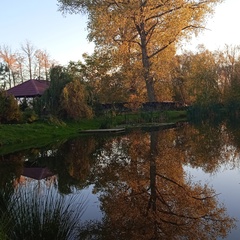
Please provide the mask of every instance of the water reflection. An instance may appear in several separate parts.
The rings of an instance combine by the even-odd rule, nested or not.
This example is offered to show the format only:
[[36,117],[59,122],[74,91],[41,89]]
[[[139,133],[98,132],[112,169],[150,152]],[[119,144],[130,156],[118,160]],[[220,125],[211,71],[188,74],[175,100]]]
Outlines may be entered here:
[[[83,193],[86,199],[94,199],[90,202],[85,214],[89,213],[89,217],[82,215],[78,223],[79,239],[215,239],[227,237],[234,226],[235,221],[219,199],[217,191],[204,181],[204,184],[191,178],[187,173],[189,169],[200,168],[206,173],[217,174],[223,166],[239,167],[239,151],[238,138],[233,131],[229,132],[225,124],[214,127],[207,125],[196,127],[186,124],[176,128],[153,131],[134,131],[125,135],[105,136],[88,136],[68,141],[58,146],[53,146],[43,149],[32,149],[28,151],[3,156],[0,165],[0,185],[2,190],[10,189],[9,196],[14,195],[14,189],[23,183],[22,179],[24,174],[26,179],[26,170],[33,172],[37,170],[42,174],[43,180],[34,180],[54,187],[59,195],[66,196]],[[91,209],[95,209],[96,215],[89,218]],[[102,213],[97,213],[98,209],[99,204]],[[99,198],[93,207],[93,204],[96,200],[95,195]],[[26,182],[31,183],[29,179],[24,183],[27,189]],[[32,179],[33,175],[27,175]]]
[[225,237],[234,222],[225,213],[225,209],[218,202],[215,191],[206,185],[205,186],[187,181],[184,173],[183,166],[185,160],[186,152],[184,146],[176,147],[176,139],[181,135],[178,128],[165,131],[153,132],[148,133],[136,132],[125,138],[116,139],[107,145],[97,157],[98,162],[94,165],[95,170],[101,169],[96,180],[95,175],[92,175],[98,191],[102,191],[101,199],[102,207],[106,215],[105,219],[100,225],[96,223],[92,228],[103,230],[101,233],[103,239],[180,239],[184,238],[189,239],[215,239],[220,236]]

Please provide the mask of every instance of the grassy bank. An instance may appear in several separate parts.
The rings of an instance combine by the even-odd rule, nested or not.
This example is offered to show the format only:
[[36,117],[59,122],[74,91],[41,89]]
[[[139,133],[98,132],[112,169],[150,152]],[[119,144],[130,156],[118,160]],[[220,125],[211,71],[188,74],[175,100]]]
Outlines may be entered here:
[[95,129],[99,127],[99,124],[97,120],[88,120],[90,121],[58,123],[60,122],[55,123],[43,122],[36,122],[29,124],[4,124],[0,125],[0,154],[3,154],[29,148],[36,147],[42,147],[52,143],[65,140],[65,139],[77,137],[80,129]]
[[79,136],[79,131],[82,130],[104,128],[108,128],[115,127],[119,125],[124,125],[128,127],[133,126],[137,124],[141,124],[159,122],[175,122],[186,119],[186,112],[182,111],[167,111],[169,112],[159,113],[155,112],[153,113],[149,113],[127,114],[115,116],[110,115],[104,117],[87,120],[83,120],[78,122],[62,122],[56,119],[47,120],[39,122],[35,122],[30,124],[0,124],[0,154],[3,147],[4,149],[8,148],[8,152],[12,150],[16,150],[38,146],[38,147],[46,145],[52,142],[59,141],[65,139],[74,137]]

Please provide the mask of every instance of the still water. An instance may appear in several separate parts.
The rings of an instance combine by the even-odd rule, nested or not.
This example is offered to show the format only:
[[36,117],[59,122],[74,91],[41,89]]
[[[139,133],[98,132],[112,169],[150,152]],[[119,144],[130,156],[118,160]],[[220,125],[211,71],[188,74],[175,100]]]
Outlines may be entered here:
[[72,200],[71,196],[74,196],[74,202],[68,210],[73,213],[81,211],[78,217],[77,233],[71,239],[197,239],[240,239],[240,154],[240,128],[231,127],[223,123],[216,126],[207,125],[196,126],[189,124],[184,124],[174,127],[155,129],[139,129],[121,134],[85,136],[59,143],[40,149],[30,149],[1,156],[0,165],[0,187],[3,192],[11,186],[11,195],[16,194],[14,190],[20,188],[30,192],[35,189],[39,198],[47,191],[60,195],[68,201]]

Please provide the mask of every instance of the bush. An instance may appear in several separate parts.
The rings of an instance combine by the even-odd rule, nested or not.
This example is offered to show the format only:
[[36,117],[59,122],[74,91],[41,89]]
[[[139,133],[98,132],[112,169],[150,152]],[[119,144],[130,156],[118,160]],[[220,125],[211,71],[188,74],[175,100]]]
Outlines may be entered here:
[[20,121],[22,116],[22,114],[18,105],[18,103],[16,99],[12,95],[8,95],[6,91],[4,91],[0,90],[0,123],[15,123]]
[[88,119],[93,117],[93,114],[92,109],[87,103],[87,94],[85,88],[81,82],[76,80],[66,85],[62,92],[61,99],[61,106],[63,110],[67,113],[67,116],[71,119],[75,120],[79,120],[87,118]]
[[29,123],[31,123],[37,120],[38,120],[38,116],[33,109],[29,108],[26,108],[24,112],[23,113],[23,121]]

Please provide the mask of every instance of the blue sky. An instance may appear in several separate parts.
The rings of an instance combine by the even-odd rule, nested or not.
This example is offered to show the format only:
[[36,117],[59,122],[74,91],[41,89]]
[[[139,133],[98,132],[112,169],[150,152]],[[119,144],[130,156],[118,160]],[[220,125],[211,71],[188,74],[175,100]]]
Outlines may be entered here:
[[[1,10],[0,19],[1,25],[0,46],[5,45],[9,46],[13,51],[19,49],[22,43],[28,40],[38,49],[45,50],[50,54],[51,58],[64,65],[68,63],[70,60],[75,61],[80,60],[83,52],[92,53],[94,44],[87,42],[86,17],[79,15],[66,15],[65,17],[58,11],[57,0],[6,0],[1,2]],[[209,20],[207,26],[210,30],[203,33],[193,39],[192,44],[189,44],[185,47],[194,50],[197,44],[203,44],[211,50],[221,48],[224,44],[235,45],[240,45],[240,34],[239,30],[240,16],[239,12],[240,6],[240,0],[226,0],[217,7],[213,18]]]
[[51,58],[56,60],[61,64],[66,64],[71,60],[76,61],[80,59],[83,52],[91,53],[93,49],[93,44],[90,44],[86,39],[87,34],[86,29],[86,17],[79,15],[68,15],[65,17],[58,11],[57,0],[7,0],[1,2],[1,11],[0,18],[1,26],[0,45],[7,45],[13,50],[20,49],[21,44],[27,40],[33,44],[36,47],[42,50],[46,50],[50,54]]

